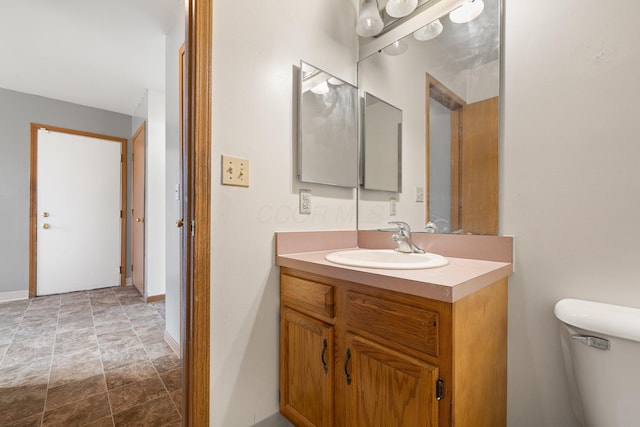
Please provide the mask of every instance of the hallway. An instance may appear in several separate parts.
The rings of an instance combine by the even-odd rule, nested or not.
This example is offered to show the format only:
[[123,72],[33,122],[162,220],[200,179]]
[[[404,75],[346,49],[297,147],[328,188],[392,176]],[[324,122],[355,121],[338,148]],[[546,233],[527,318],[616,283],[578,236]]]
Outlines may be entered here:
[[0,303],[0,426],[127,426],[131,425],[164,426],[180,426],[181,385],[182,369],[181,361],[164,340],[164,302],[145,303],[136,289],[127,286],[40,297],[34,299]]

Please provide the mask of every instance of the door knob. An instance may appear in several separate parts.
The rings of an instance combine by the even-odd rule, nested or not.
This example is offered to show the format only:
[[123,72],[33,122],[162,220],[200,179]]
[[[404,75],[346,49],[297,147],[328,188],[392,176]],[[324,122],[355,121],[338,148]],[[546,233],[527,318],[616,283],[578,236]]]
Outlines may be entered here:
[[47,223],[43,223],[42,226],[43,229],[49,229],[50,225]]
[[142,218],[138,217],[137,219],[136,217],[136,222],[142,223],[144,222],[144,218]]
[[184,223],[185,222],[181,219],[180,219],[176,221],[176,226],[179,228],[183,227]]

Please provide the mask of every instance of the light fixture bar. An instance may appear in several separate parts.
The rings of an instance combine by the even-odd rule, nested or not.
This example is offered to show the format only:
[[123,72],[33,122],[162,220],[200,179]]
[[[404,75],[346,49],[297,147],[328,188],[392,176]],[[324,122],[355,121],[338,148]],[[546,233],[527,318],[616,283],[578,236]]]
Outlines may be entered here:
[[441,17],[458,7],[468,0],[430,0],[419,6],[413,13],[406,17],[397,20],[385,27],[377,37],[360,39],[359,52],[359,61],[379,51],[402,37],[415,31]]

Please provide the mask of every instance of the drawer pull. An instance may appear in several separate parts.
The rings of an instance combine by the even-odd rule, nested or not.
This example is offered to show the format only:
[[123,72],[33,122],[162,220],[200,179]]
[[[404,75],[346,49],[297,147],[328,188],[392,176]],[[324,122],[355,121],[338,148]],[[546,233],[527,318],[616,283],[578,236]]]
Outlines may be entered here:
[[346,358],[344,366],[344,373],[345,371],[347,385],[351,385],[352,379],[351,375],[349,371],[349,364],[351,357],[351,353],[350,349],[347,349],[346,356]]
[[444,396],[444,380],[442,379],[438,379],[436,382],[436,400],[440,401]]
[[328,366],[325,358],[328,345],[327,339],[325,338],[323,342],[323,348],[321,356],[321,360],[323,365],[325,374],[328,373]]

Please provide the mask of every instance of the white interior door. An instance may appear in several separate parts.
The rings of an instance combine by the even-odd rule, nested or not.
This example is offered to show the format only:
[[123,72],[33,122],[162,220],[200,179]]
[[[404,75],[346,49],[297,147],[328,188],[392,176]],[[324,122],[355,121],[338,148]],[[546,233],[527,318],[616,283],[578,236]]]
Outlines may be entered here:
[[39,130],[37,153],[37,196],[38,218],[37,247],[37,295],[43,295],[120,285],[121,235],[121,146],[120,142],[46,130]]

